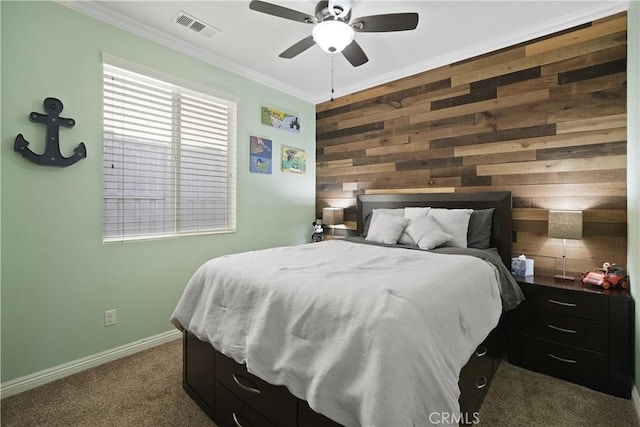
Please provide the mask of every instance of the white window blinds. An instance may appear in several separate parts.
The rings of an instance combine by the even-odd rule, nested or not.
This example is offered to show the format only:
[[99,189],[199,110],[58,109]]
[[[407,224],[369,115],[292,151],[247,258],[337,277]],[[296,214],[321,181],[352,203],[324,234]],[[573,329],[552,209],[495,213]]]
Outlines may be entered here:
[[216,98],[104,63],[104,79],[103,192],[104,196],[103,241],[112,241],[171,237],[180,235],[235,231],[236,220],[235,203],[236,179],[236,106],[234,102]]

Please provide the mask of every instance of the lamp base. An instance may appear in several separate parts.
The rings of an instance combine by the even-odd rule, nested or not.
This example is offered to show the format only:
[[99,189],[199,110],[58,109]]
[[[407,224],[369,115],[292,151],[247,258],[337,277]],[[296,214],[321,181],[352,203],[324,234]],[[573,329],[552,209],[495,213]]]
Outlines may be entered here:
[[575,279],[575,277],[574,276],[570,276],[557,274],[553,277],[558,279],[574,281]]

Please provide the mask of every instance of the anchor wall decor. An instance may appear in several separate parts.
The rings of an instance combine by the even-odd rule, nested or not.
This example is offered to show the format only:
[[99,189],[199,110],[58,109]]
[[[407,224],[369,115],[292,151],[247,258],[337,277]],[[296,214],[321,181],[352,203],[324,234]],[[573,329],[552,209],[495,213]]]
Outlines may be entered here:
[[43,154],[37,154],[28,148],[29,143],[20,133],[16,138],[14,144],[14,150],[30,161],[37,164],[43,165],[64,167],[69,166],[86,157],[86,147],[82,141],[74,150],[74,154],[69,157],[65,157],[60,153],[59,138],[59,130],[60,126],[71,128],[75,125],[74,119],[59,117],[59,115],[63,109],[63,104],[59,99],[53,98],[45,98],[43,106],[47,114],[43,114],[35,112],[31,112],[29,116],[30,122],[45,124],[47,128],[46,133],[45,150]]

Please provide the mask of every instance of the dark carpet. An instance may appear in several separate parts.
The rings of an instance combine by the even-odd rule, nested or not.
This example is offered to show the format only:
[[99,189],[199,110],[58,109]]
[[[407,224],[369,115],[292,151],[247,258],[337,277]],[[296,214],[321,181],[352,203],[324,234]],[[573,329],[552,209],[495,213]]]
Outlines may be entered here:
[[[9,427],[58,426],[98,427],[157,426],[216,426],[182,390],[182,349],[180,340],[165,344],[56,381],[2,400],[1,405],[1,425]],[[617,398],[547,376],[531,372],[503,362],[500,366],[480,412],[480,425],[484,427],[501,426],[617,426],[639,426],[631,400]]]

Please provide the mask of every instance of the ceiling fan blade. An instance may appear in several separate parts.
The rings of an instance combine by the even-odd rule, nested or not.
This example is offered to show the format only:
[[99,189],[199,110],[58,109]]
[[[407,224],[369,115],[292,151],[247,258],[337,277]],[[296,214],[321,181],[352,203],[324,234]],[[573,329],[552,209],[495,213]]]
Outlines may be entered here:
[[355,67],[362,65],[368,62],[368,58],[358,43],[354,39],[342,52],[345,58]]
[[290,59],[294,57],[303,52],[311,47],[316,44],[316,43],[311,34],[293,45],[281,53],[278,57]]
[[387,14],[362,17],[357,18],[350,24],[356,32],[387,32],[413,30],[417,27],[418,21],[418,13],[398,13],[396,14]]
[[312,24],[316,22],[316,18],[310,15],[291,9],[270,3],[257,0],[252,0],[249,5],[249,8],[256,11],[282,18],[304,23],[310,23]]

